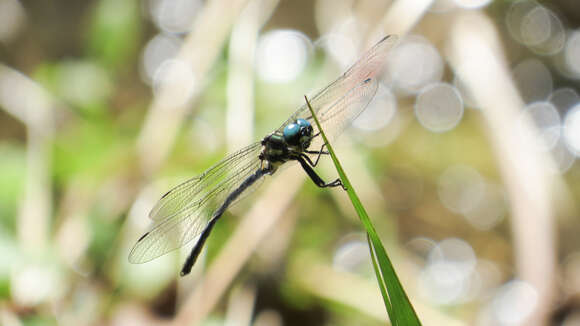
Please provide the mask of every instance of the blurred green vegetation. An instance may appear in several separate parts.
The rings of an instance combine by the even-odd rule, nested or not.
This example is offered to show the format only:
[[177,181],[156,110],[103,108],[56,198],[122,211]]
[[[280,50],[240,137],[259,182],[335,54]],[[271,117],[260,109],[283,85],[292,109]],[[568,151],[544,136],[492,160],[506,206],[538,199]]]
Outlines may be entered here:
[[[229,211],[213,232],[199,267],[186,279],[178,279],[178,271],[185,251],[172,253],[145,265],[128,265],[127,253],[149,222],[147,214],[157,198],[174,185],[200,173],[227,155],[226,118],[229,51],[226,44],[214,64],[199,97],[189,104],[167,158],[153,174],[145,173],[137,143],[155,97],[141,67],[144,46],[160,31],[146,12],[156,1],[70,0],[53,2],[22,1],[27,21],[13,41],[0,43],[0,62],[25,75],[50,94],[52,110],[47,134],[38,145],[31,145],[35,130],[6,110],[0,108],[0,324],[5,325],[160,325],[180,311],[206,271],[240,224],[240,220],[274,183],[269,176],[263,187]],[[362,198],[392,259],[413,302],[419,297],[416,281],[428,254],[407,244],[418,237],[435,241],[458,237],[469,243],[479,258],[495,262],[493,287],[513,278],[515,266],[508,213],[498,225],[488,230],[475,229],[459,214],[448,211],[441,202],[438,193],[439,176],[451,165],[465,165],[476,169],[488,183],[501,187],[503,181],[479,110],[466,108],[460,125],[445,133],[431,133],[414,120],[412,96],[403,96],[397,101],[401,132],[385,146],[372,146],[373,137],[388,137],[380,133],[352,132],[355,146],[344,146],[363,163],[354,169],[354,175],[369,176],[375,184],[362,184]],[[319,190],[307,180],[299,189],[280,221],[286,228],[274,229],[272,239],[266,238],[237,275],[204,325],[222,324],[234,300],[235,289],[249,284],[254,292],[253,320],[268,308],[277,312],[287,325],[383,325],[387,315],[373,315],[373,303],[362,302],[369,310],[315,291],[305,279],[319,272],[333,280],[352,281],[346,273],[354,274],[353,284],[370,284],[371,292],[348,293],[359,301],[380,299],[368,259],[348,270],[327,276],[322,267],[335,265],[336,252],[350,237],[364,243],[364,233],[352,210],[343,206],[346,197],[337,190]],[[280,125],[302,102],[302,95],[335,78],[338,72],[329,73],[323,53],[317,51],[297,80],[279,85],[255,80],[255,125],[253,132],[256,140]],[[315,40],[319,35],[315,22],[304,22],[313,6],[309,1],[283,1],[261,31],[296,27]],[[48,224],[45,241],[29,246],[24,239],[25,195],[37,200],[36,186],[41,188],[49,203],[45,218]],[[484,298],[451,305],[431,305],[430,309],[454,322],[474,323]],[[561,223],[559,262],[578,249],[576,215]],[[502,21],[510,1],[497,1],[486,10],[503,34]],[[578,199],[579,175],[577,163],[564,176],[573,198]],[[432,17],[419,25],[418,31],[440,28],[442,17]],[[509,58],[531,54],[519,45],[506,45]],[[46,145],[45,161],[31,159],[36,146]],[[30,211],[42,213],[41,200],[33,202]],[[333,178],[334,172],[327,166],[320,169],[327,179]],[[47,176],[35,170],[34,161],[47,169]],[[188,33],[174,33],[181,41]],[[559,2],[544,2],[558,9]],[[449,70],[442,79],[451,81]],[[508,35],[500,35],[509,44]]]

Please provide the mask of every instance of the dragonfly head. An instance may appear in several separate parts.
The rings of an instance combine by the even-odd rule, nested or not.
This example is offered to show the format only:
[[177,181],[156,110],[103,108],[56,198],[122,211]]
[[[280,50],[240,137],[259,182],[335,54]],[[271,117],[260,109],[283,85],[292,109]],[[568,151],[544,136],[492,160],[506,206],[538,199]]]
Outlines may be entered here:
[[294,123],[290,123],[284,128],[283,133],[284,140],[290,145],[299,147],[303,149],[303,150],[308,148],[312,139],[313,127],[307,120],[303,119],[297,119]]

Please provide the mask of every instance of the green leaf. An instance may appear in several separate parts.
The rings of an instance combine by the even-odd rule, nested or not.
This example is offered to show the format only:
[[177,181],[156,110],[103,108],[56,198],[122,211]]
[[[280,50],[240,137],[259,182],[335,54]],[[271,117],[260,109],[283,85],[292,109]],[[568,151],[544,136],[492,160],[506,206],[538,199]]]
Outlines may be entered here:
[[325,134],[306,96],[304,97],[309,108],[333,161],[335,166],[349,197],[367,232],[368,242],[374,269],[388,315],[393,325],[421,325],[420,321],[413,308],[399,280],[381,241],[377,234],[375,229],[362,204],[336,156],[334,151],[327,139]]

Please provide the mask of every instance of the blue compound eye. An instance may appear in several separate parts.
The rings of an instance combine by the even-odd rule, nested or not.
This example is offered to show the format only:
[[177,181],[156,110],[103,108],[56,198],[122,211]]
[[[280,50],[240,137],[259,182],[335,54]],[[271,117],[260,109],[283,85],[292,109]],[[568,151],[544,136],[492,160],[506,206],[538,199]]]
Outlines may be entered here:
[[311,136],[313,131],[313,128],[309,121],[308,121],[304,119],[297,119],[296,124],[300,125],[300,132],[301,138],[300,143],[309,142]]
[[289,143],[295,143],[297,139],[299,136],[300,129],[301,129],[299,124],[297,123],[290,123],[284,128],[283,132],[283,136],[285,140]]
[[310,122],[306,121],[308,120],[302,119],[297,119],[296,123],[301,127],[307,127],[311,126]]

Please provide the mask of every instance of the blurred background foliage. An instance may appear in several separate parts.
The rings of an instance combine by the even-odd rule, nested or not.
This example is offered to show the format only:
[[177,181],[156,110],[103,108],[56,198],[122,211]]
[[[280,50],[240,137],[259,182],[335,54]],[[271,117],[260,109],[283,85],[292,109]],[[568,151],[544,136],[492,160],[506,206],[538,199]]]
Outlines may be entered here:
[[[428,325],[580,325],[580,265],[578,209],[580,170],[575,161],[580,152],[580,8],[576,0],[533,1],[447,0],[388,1],[368,0],[260,0],[34,1],[0,0],[0,325],[382,325],[388,320],[375,282],[363,231],[341,190],[319,190],[294,166],[269,178],[259,190],[231,209],[220,221],[192,275],[179,279],[179,267],[191,246],[140,266],[127,263],[128,251],[149,225],[148,211],[168,188],[200,173],[226,155],[277,128],[304,100],[336,77],[364,50],[386,34],[399,34],[400,42],[387,61],[382,86],[374,100],[336,148],[381,236],[422,322]],[[327,159],[320,169],[327,180],[336,175]]]

